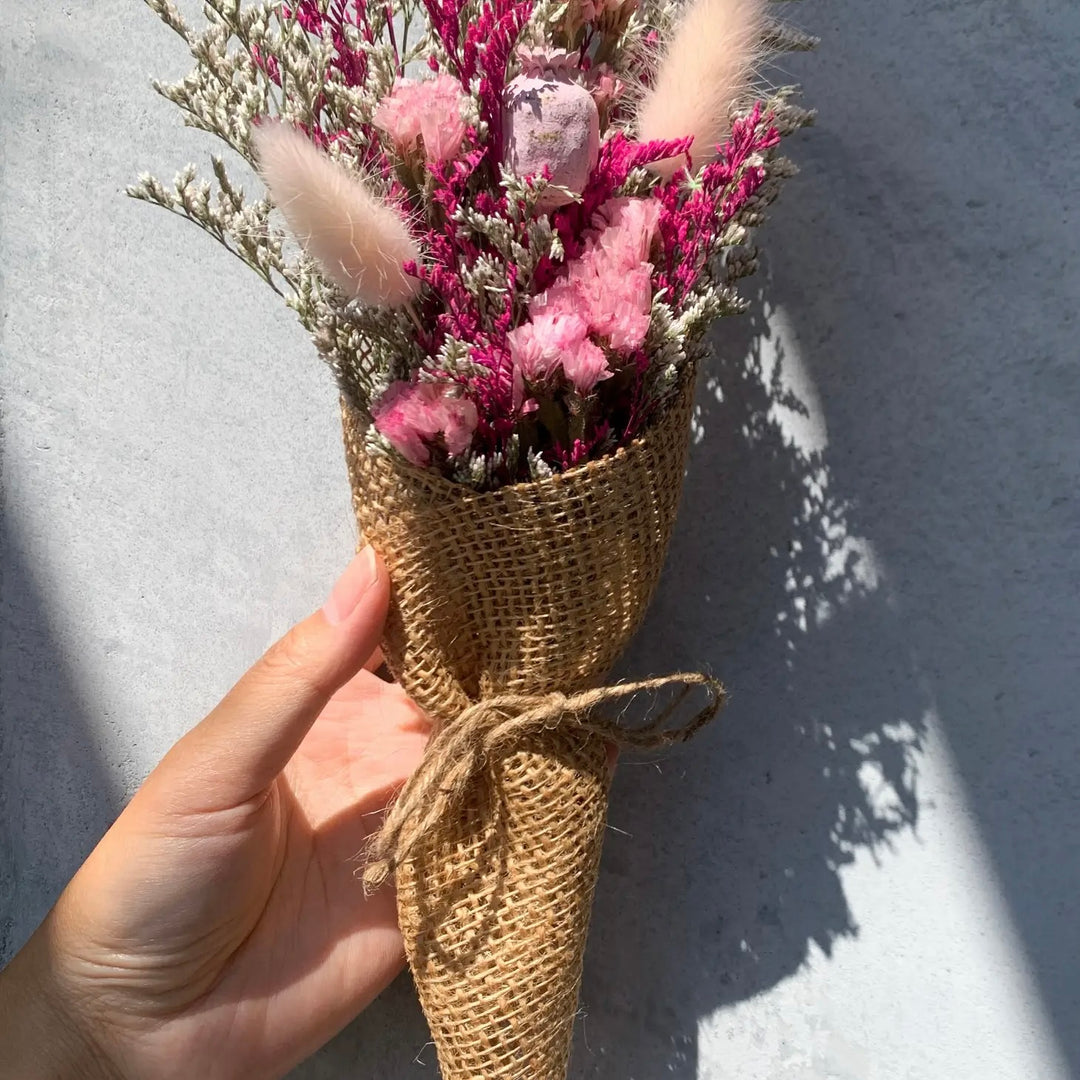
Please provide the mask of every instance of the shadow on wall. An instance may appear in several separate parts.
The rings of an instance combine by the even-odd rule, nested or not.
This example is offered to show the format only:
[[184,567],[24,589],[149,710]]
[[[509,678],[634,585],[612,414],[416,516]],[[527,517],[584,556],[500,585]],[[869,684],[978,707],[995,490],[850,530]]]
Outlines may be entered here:
[[121,795],[113,788],[94,741],[93,728],[75,683],[70,659],[49,622],[43,589],[31,572],[27,551],[6,513],[0,521],[0,555],[3,561],[0,582],[0,860],[0,965],[7,962],[44,917],[61,890],[120,810]]
[[596,1077],[697,1077],[697,1021],[722,1005],[747,999],[797,971],[813,947],[828,955],[836,938],[857,933],[837,873],[859,847],[879,848],[918,819],[914,759],[923,735],[926,705],[856,513],[832,484],[827,455],[813,445],[816,418],[794,392],[784,350],[766,321],[760,284],[750,313],[717,329],[717,356],[698,395],[700,409],[678,527],[660,593],[623,667],[630,672],[661,672],[704,665],[729,682],[732,700],[717,722],[691,746],[652,762],[626,761],[616,777],[583,991],[583,1011],[571,1074],[574,1080]]

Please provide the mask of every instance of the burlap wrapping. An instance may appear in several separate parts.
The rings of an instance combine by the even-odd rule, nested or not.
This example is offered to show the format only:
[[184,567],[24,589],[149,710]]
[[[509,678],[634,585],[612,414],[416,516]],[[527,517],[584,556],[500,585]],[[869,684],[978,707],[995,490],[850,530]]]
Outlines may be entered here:
[[[463,712],[494,695],[572,694],[599,685],[639,625],[657,584],[679,502],[694,381],[688,376],[680,393],[639,440],[613,455],[541,481],[481,494],[365,451],[359,417],[343,408],[345,444],[356,515],[363,538],[380,551],[390,571],[394,595],[383,648],[389,667],[413,699],[449,734]],[[466,774],[467,792],[450,813],[431,821],[396,870],[399,914],[408,956],[445,1080],[564,1080],[605,821],[609,772],[604,734],[586,727],[559,724],[540,708],[541,720],[510,742],[479,746]],[[428,788],[436,801],[446,789]]]

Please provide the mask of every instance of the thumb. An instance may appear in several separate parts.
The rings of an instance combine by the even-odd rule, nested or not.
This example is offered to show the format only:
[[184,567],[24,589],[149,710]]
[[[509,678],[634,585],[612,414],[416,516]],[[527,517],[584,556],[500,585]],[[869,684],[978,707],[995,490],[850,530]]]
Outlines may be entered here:
[[364,665],[378,647],[389,601],[389,578],[374,549],[365,547],[352,561],[335,585],[324,607],[291,629],[265,653],[206,718],[174,746],[147,781],[143,789],[164,797],[171,812],[213,811],[241,804],[265,791],[284,768],[332,695]]

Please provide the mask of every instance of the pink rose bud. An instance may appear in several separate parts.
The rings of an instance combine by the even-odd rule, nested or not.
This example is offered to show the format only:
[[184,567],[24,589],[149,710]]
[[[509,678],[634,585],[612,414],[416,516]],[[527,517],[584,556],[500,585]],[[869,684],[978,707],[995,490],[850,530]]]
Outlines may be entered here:
[[[536,176],[549,169],[551,183],[577,194],[582,192],[598,159],[600,140],[598,109],[589,90],[572,80],[569,66],[563,58],[554,58],[548,64],[532,52],[522,56],[523,72],[507,85],[504,97],[505,166],[520,178]],[[565,192],[549,189],[538,200],[538,209],[546,212],[573,200]]]

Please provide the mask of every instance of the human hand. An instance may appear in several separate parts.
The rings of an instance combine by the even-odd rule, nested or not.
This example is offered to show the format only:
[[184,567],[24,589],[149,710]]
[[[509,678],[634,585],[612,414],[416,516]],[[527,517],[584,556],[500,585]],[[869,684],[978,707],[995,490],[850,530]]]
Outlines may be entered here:
[[387,888],[365,897],[356,860],[392,795],[418,763],[427,738],[428,722],[400,689],[362,668],[374,666],[390,591],[385,569],[370,548],[355,557],[322,610],[303,621],[267,652],[209,715],[168,752],[62,894],[53,911],[0,978],[0,1076],[31,1080],[44,1076],[221,1080],[279,1077],[325,1042],[373,999],[403,967],[403,951],[393,896]]

